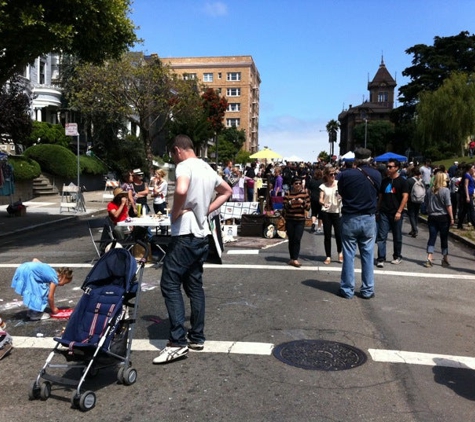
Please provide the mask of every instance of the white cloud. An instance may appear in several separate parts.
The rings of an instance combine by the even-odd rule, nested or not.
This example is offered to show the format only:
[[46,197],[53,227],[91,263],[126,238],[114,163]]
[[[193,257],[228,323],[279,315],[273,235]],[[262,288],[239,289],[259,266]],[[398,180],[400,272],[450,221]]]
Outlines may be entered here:
[[222,2],[217,1],[219,2],[206,2],[205,5],[205,13],[213,17],[222,16],[224,16],[228,14],[227,7],[227,5]]
[[[330,152],[330,145],[328,141],[328,136],[325,126],[329,122],[317,119],[306,120],[298,118],[294,116],[287,115],[274,118],[264,124],[261,119],[261,126],[259,132],[259,149],[263,149],[266,146],[286,157],[294,155],[301,157],[306,161],[316,162],[318,154],[322,151]],[[335,154],[339,156],[338,142],[335,145]]]

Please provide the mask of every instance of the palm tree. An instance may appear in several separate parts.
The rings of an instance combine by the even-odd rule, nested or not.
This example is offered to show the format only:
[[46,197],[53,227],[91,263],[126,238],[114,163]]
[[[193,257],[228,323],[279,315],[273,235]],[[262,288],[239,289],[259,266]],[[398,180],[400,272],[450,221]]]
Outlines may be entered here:
[[334,144],[337,140],[337,133],[340,128],[340,123],[333,119],[327,123],[326,128],[327,131],[329,136],[330,150],[330,155],[333,156],[334,154]]

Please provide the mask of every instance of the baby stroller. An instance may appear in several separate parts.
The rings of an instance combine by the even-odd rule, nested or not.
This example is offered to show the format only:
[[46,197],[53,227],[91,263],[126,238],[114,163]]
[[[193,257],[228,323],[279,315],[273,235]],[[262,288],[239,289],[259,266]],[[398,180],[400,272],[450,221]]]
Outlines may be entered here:
[[[92,409],[96,403],[96,394],[91,391],[81,392],[81,388],[86,379],[95,376],[101,368],[119,366],[117,377],[120,384],[131,385],[136,382],[137,372],[131,365],[130,357],[144,266],[148,256],[141,257],[138,265],[135,259],[127,249],[112,249],[99,259],[86,278],[81,288],[84,292],[72,314],[61,337],[55,337],[56,346],[50,353],[38,375],[31,385],[29,391],[30,400],[40,399],[47,400],[51,394],[51,386],[55,384],[74,389],[71,399],[72,407],[85,411]],[[46,371],[50,368],[82,368],[82,375],[79,380],[68,377],[53,375]],[[67,362],[75,363],[54,364],[53,361],[57,355],[63,355]],[[129,318],[129,309],[133,309],[133,317]]]

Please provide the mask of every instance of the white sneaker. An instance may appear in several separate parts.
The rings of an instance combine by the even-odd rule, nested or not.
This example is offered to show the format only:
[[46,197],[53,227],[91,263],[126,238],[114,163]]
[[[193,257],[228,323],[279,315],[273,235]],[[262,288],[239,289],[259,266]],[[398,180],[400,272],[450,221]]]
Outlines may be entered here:
[[188,354],[188,346],[171,346],[170,342],[165,348],[161,350],[159,355],[152,360],[154,364],[166,363],[180,358]]

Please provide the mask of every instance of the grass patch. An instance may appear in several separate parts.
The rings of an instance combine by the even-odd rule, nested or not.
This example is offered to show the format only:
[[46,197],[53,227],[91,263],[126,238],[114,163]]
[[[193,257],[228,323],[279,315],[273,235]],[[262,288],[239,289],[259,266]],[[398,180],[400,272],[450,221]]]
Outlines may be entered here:
[[[446,169],[453,165],[454,161],[458,161],[459,164],[464,163],[475,163],[475,157],[473,158],[468,157],[470,156],[459,156],[461,157],[457,157],[436,161],[435,160],[432,164],[436,166],[443,165],[444,165]],[[421,165],[423,164],[422,162]]]

